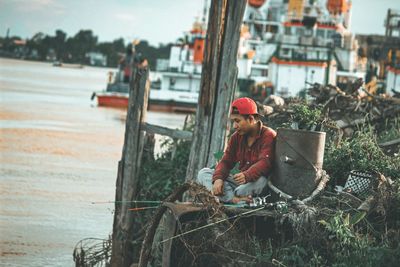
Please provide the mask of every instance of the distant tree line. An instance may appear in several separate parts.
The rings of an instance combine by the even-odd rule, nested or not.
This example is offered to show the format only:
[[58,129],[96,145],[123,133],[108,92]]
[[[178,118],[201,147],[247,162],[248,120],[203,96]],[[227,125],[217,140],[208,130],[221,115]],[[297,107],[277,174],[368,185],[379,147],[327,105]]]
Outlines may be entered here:
[[[98,37],[94,35],[91,30],[81,30],[73,36],[67,38],[67,34],[61,30],[56,30],[54,35],[49,35],[39,32],[32,37],[25,40],[18,36],[6,37],[0,37],[0,56],[12,57],[44,61],[59,61],[67,63],[86,64],[87,62],[86,54],[90,52],[99,52],[107,57],[107,67],[117,67],[120,60],[126,52],[127,46],[122,38],[116,39],[110,42],[98,42]],[[151,46],[147,41],[143,40],[136,45],[135,50],[143,55],[149,62],[151,69],[155,69],[156,61],[159,58],[168,58],[171,44],[161,45],[158,47]]]

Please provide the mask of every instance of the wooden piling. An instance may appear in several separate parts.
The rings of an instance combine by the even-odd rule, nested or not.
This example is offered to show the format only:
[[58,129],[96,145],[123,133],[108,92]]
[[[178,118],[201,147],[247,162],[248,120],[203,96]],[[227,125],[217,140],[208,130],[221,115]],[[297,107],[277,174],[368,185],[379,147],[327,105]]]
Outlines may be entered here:
[[196,121],[187,171],[186,180],[190,180],[195,179],[199,170],[204,167],[214,165],[214,153],[223,150],[225,145],[228,127],[229,111],[236,85],[237,75],[237,69],[236,65],[241,26],[247,0],[212,0],[210,8],[206,40],[199,99],[196,115]]
[[142,67],[136,66],[133,68],[132,79],[130,86],[129,103],[126,122],[125,139],[122,153],[122,157],[118,165],[118,173],[116,187],[116,199],[112,239],[112,247],[111,266],[126,267],[132,265],[134,252],[131,238],[134,234],[133,223],[133,219],[134,213],[128,211],[129,201],[135,200],[137,196],[139,178],[138,176],[141,164],[145,137],[142,127],[145,122],[147,111],[147,106],[150,87],[149,80],[149,71],[147,67]]
[[176,138],[189,140],[193,138],[187,173],[187,181],[195,178],[199,169],[212,163],[214,159],[213,153],[224,149],[228,123],[228,118],[230,105],[236,85],[237,72],[236,61],[241,24],[247,0],[213,0],[210,9],[205,52],[205,58],[203,64],[202,77],[199,100],[196,116],[195,132],[193,136],[183,131],[170,131],[161,127],[156,127],[145,123],[146,112],[149,93],[148,68],[136,66],[133,70],[130,92],[124,144],[122,157],[119,163],[116,190],[116,200],[113,229],[111,266],[129,267],[133,262],[134,251],[131,240],[134,235],[133,222],[134,213],[128,211],[128,201],[136,200],[138,188],[138,175],[141,163],[145,138],[144,131],[166,134]]

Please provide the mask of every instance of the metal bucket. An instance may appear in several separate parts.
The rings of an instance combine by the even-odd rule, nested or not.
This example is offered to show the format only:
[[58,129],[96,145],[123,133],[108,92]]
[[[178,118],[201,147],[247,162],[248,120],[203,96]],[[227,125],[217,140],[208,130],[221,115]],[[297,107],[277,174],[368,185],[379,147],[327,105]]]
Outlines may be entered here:
[[274,185],[284,192],[295,197],[302,197],[310,195],[320,181],[320,173],[322,169],[326,134],[322,132],[278,128],[275,151],[275,160],[272,181]]

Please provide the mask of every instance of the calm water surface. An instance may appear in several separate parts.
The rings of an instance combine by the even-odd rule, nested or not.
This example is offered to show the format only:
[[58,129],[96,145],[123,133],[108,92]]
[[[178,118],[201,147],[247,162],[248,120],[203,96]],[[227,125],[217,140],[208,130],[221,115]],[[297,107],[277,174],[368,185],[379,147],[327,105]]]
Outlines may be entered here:
[[[100,108],[90,100],[91,92],[104,89],[109,69],[86,67],[82,69],[75,69],[54,67],[50,64],[4,59],[0,59],[0,243],[0,266],[74,266],[72,255],[73,248],[78,241],[86,237],[107,238],[112,229],[113,212],[113,204],[93,205],[92,201],[110,201],[114,200],[117,163],[121,156],[125,126],[125,111],[116,109]],[[148,122],[175,128],[183,125],[184,115],[148,112]]]

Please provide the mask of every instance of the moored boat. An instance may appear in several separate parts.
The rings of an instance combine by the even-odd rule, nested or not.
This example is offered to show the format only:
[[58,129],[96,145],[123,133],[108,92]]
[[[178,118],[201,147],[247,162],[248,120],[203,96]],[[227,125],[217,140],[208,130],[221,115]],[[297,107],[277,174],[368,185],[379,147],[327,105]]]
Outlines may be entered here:
[[128,106],[129,95],[127,93],[107,92],[102,92],[100,93],[96,93],[98,104],[98,106],[110,107],[119,108],[127,108]]

